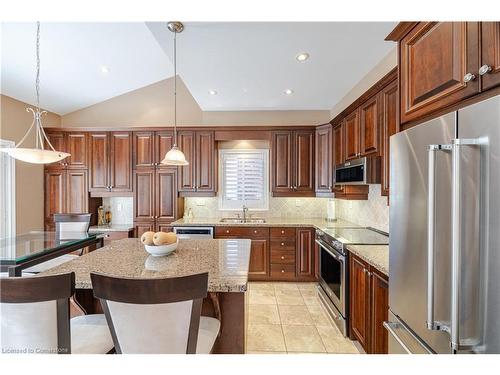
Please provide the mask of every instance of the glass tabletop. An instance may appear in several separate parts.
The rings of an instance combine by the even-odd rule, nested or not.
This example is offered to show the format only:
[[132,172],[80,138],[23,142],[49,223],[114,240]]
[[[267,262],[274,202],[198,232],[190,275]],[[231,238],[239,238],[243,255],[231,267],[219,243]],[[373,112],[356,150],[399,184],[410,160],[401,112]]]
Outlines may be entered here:
[[104,233],[95,232],[91,233],[73,232],[60,232],[35,231],[24,234],[22,234],[12,238],[0,239],[0,264],[19,264],[37,257],[43,254],[69,247],[77,246],[80,244],[87,246],[88,240],[96,240],[103,237]]

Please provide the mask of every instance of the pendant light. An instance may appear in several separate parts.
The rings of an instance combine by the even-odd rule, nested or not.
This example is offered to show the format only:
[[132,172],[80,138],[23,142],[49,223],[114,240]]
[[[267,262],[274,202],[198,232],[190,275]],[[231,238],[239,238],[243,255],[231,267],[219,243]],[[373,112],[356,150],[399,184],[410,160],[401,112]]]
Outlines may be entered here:
[[177,146],[177,97],[177,78],[176,43],[176,35],[183,31],[184,27],[182,23],[177,21],[168,22],[167,26],[170,31],[174,33],[174,143],[172,149],[167,152],[164,159],[162,160],[161,164],[167,165],[182,166],[188,165],[189,163],[186,159],[184,154]]
[[[42,124],[41,117],[48,112],[40,110],[39,99],[40,56],[40,22],[37,22],[36,49],[36,78],[35,82],[36,100],[36,108],[34,109],[30,107],[26,108],[26,112],[31,112],[33,116],[33,121],[27,132],[15,147],[0,149],[2,151],[8,154],[15,159],[29,163],[38,164],[54,163],[71,155],[64,152],[56,151],[45,134]],[[20,147],[34,128],[35,130],[35,148],[24,148]],[[50,149],[44,149],[44,142],[46,141]]]

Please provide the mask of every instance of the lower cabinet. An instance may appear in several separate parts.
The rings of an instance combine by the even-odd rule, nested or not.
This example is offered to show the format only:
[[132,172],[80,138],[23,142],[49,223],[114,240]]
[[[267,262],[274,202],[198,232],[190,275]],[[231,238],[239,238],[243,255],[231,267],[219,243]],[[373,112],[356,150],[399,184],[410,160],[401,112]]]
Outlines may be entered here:
[[225,238],[242,239],[246,238],[251,240],[251,249],[249,269],[249,281],[313,281],[317,279],[314,239],[314,229],[310,228],[278,227],[232,227],[224,226],[215,228],[215,238]]
[[387,332],[383,326],[383,322],[388,319],[388,278],[366,262],[358,257],[350,254],[350,291],[349,334],[351,339],[357,340],[367,353],[383,354],[388,352],[388,337]]

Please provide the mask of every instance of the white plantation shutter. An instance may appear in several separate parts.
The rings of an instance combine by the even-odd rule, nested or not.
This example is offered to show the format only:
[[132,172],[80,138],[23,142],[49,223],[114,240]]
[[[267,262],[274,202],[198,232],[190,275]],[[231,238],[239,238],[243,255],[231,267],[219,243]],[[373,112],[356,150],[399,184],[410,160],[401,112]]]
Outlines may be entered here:
[[[0,151],[0,238],[12,238],[16,235],[15,224],[15,160],[6,153]],[[0,139],[0,148],[9,147],[14,147],[14,142]]]
[[227,210],[240,210],[244,205],[252,209],[268,209],[268,150],[220,150],[221,162],[221,183],[222,189],[220,209]]

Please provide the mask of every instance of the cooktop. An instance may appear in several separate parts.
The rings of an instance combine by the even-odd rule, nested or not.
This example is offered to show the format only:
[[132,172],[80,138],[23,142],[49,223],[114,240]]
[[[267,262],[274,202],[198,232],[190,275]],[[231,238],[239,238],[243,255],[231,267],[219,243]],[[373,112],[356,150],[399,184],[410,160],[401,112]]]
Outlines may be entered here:
[[351,244],[358,245],[389,245],[389,236],[383,232],[381,232],[369,227],[365,228],[361,227],[349,228],[344,227],[342,228],[338,228],[332,228],[322,229],[317,233],[317,237],[331,245],[339,251],[344,252],[344,247]]

